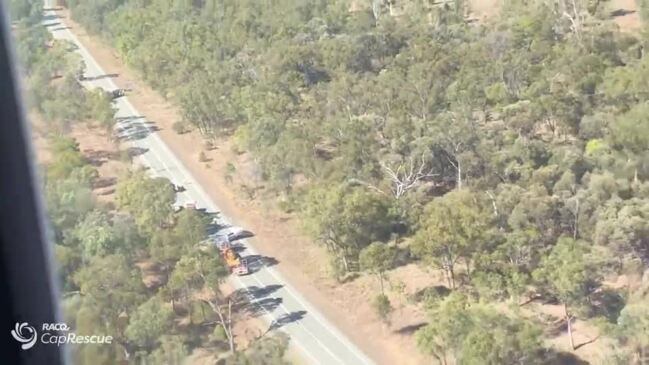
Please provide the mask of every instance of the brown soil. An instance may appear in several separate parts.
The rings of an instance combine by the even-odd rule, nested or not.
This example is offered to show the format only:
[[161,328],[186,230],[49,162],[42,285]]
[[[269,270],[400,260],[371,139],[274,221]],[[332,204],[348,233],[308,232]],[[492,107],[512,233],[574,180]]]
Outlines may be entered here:
[[500,4],[501,0],[471,0],[469,7],[470,8],[469,19],[474,19],[478,21],[483,21],[493,16],[497,15],[500,9]]
[[110,140],[107,131],[98,127],[85,124],[81,124],[73,127],[70,135],[78,141],[80,149],[84,156],[89,159],[91,164],[97,168],[99,176],[94,185],[94,192],[100,202],[113,202],[114,198],[115,186],[118,178],[127,171],[129,167],[129,163],[120,158],[120,150],[119,146]]
[[546,341],[546,345],[556,350],[567,353],[573,353],[589,363],[596,364],[602,364],[606,363],[606,356],[612,353],[611,348],[611,341],[604,338],[599,339],[601,332],[597,327],[590,323],[576,318],[572,322],[573,341],[578,350],[572,350],[569,337],[567,331],[567,325],[564,319],[564,309],[562,305],[555,305],[535,303],[531,303],[530,307],[524,308],[523,313],[535,318],[545,324]]
[[639,10],[635,0],[611,0],[608,7],[611,12],[614,22],[619,26],[620,30],[628,32],[634,32],[640,30],[642,24],[638,10]]
[[[640,30],[642,25],[638,7],[636,1],[638,0],[611,0],[606,3],[607,12],[609,12],[614,23],[618,25],[621,31],[628,32],[636,32]],[[480,22],[497,15],[503,0],[470,0],[470,6],[469,19]]]
[[[98,200],[105,203],[113,201],[115,184],[118,177],[128,169],[129,164],[120,158],[120,150],[118,145],[109,140],[107,132],[99,127],[84,123],[73,125],[67,134],[75,139],[79,144],[79,148],[82,153],[98,171],[98,177],[93,190]],[[39,115],[32,112],[29,116],[31,130],[32,144],[38,163],[44,164],[50,161],[52,157],[48,142],[48,127]]]

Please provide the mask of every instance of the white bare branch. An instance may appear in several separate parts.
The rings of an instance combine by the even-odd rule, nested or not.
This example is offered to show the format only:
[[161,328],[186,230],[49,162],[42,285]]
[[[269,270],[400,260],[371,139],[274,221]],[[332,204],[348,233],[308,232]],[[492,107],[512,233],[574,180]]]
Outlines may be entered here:
[[420,184],[426,178],[437,176],[429,166],[426,160],[426,156],[423,152],[421,157],[418,161],[411,156],[407,163],[401,162],[395,166],[391,166],[384,162],[380,162],[383,172],[390,182],[390,194],[375,185],[369,183],[358,179],[351,179],[350,181],[364,186],[374,191],[384,195],[391,195],[394,199],[398,200],[411,190]]
[[381,162],[381,166],[386,176],[390,179],[391,185],[391,190],[393,197],[397,200],[404,196],[408,192],[420,184],[425,178],[436,176],[433,172],[432,168],[428,168],[429,165],[426,160],[426,156],[423,152],[418,162],[414,157],[410,157],[408,164],[401,162],[395,167],[389,166],[386,162]]
[[493,212],[494,216],[497,217],[499,216],[499,212],[495,196],[491,192],[487,190],[486,193],[490,199],[492,204]]
[[213,288],[209,288],[208,295],[199,297],[201,301],[207,304],[218,317],[216,323],[221,326],[228,340],[229,347],[231,352],[235,352],[234,335],[232,327],[233,326],[232,309],[232,299],[230,298],[225,299],[228,303],[222,303],[217,292]]
[[359,184],[364,186],[374,191],[383,195],[390,195],[376,186],[364,181],[363,181],[359,179],[353,178],[349,180],[352,183]]
[[577,38],[578,41],[581,42],[581,35],[583,20],[583,10],[577,0],[559,0],[558,4],[560,13],[562,17],[567,18],[571,25],[570,28]]

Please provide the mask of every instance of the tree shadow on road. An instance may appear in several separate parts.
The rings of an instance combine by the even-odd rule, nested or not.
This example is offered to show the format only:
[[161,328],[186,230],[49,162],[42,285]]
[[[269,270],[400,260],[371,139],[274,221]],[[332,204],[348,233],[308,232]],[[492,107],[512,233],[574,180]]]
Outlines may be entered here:
[[230,297],[233,301],[233,309],[236,311],[242,312],[253,317],[257,317],[273,311],[282,304],[283,299],[278,297],[268,297],[283,286],[281,285],[268,285],[264,287],[251,286],[237,290],[230,295]]
[[241,230],[238,232],[233,236],[230,239],[232,242],[248,238],[253,237],[254,237],[254,233],[248,230]]
[[247,313],[254,317],[257,317],[273,311],[282,304],[283,300],[282,298],[271,297],[273,298],[265,298],[251,302],[244,308]]
[[264,298],[275,292],[283,287],[283,285],[276,284],[272,284],[264,287],[250,286],[244,289],[249,297],[252,299],[259,299]]
[[249,255],[245,257],[247,259],[249,271],[253,273],[260,270],[264,267],[268,267],[273,266],[278,264],[279,262],[278,260],[272,257],[260,255]]
[[241,243],[232,243],[231,246],[233,250],[237,253],[241,254],[242,252],[246,250],[246,247]]
[[[218,232],[218,231],[222,229],[222,226],[217,223],[212,223],[207,224],[207,232],[208,236],[211,236]],[[205,214],[209,217],[215,216],[214,217],[214,218],[218,217],[218,213],[216,212],[208,212]]]
[[296,311],[284,314],[274,320],[270,325],[267,332],[278,329],[286,325],[303,319],[307,312],[303,310],[299,311]]
[[[42,19],[44,20],[42,21],[47,21],[59,19],[61,17],[55,14],[47,14],[49,15],[44,15]],[[57,10],[61,8],[59,8],[46,8],[43,10]]]
[[145,138],[150,135],[151,131],[148,127],[137,125],[128,125],[119,129],[117,136],[116,136],[118,140],[130,141],[139,140]]
[[141,155],[149,151],[149,149],[148,148],[136,147],[128,147],[126,151],[130,157],[136,157]]

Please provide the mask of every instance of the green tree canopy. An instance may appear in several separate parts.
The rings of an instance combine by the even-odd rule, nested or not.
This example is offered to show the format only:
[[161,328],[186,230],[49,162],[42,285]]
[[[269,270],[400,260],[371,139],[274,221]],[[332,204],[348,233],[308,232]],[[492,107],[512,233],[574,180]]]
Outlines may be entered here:
[[125,330],[126,337],[136,345],[145,349],[150,349],[159,341],[162,336],[168,332],[172,326],[172,321],[173,313],[170,307],[163,302],[159,297],[154,296],[139,306],[129,318],[129,323]]
[[86,215],[82,221],[75,227],[72,234],[76,240],[80,243],[80,247],[84,260],[88,260],[96,256],[104,256],[115,251],[116,246],[120,243],[117,240],[117,233],[110,221],[110,217],[107,213],[100,210],[95,210]]
[[361,188],[349,189],[341,186],[332,189],[328,188],[319,189],[312,192],[308,198],[310,202],[306,212],[310,227],[336,256],[343,266],[344,271],[349,271],[350,260],[356,261],[361,250],[372,242],[386,240],[391,232],[391,218],[388,204],[383,197]]
[[82,295],[86,297],[88,301],[100,308],[102,320],[116,324],[119,315],[124,312],[128,313],[136,308],[144,299],[144,288],[139,271],[133,269],[130,263],[121,255],[110,255],[106,256],[93,258],[88,265],[82,268],[75,274],[74,279]]
[[162,226],[170,221],[173,211],[172,205],[175,200],[175,193],[171,184],[167,178],[150,178],[142,171],[137,171],[122,179],[117,183],[116,194],[117,202],[119,206],[127,210],[133,214],[137,224],[142,232],[153,233]]
[[461,294],[453,293],[438,303],[430,313],[430,323],[416,332],[417,345],[425,352],[433,355],[439,364],[446,364],[453,359],[462,364],[543,364],[544,359],[541,340],[541,332],[537,326],[525,319],[516,317],[509,317],[500,313],[492,307],[470,302]]
[[443,270],[446,275],[449,287],[454,288],[456,279],[456,266],[460,260],[464,261],[468,268],[475,252],[485,243],[490,220],[488,212],[484,209],[478,196],[468,191],[463,190],[449,193],[440,198],[433,200],[426,208],[420,224],[421,228],[415,236],[412,248],[413,252],[427,263],[432,265],[436,268]]
[[361,250],[359,257],[360,266],[362,270],[366,270],[377,275],[379,279],[381,287],[381,293],[384,294],[384,289],[383,285],[385,272],[393,268],[396,258],[396,254],[394,250],[386,244],[381,242],[375,242]]

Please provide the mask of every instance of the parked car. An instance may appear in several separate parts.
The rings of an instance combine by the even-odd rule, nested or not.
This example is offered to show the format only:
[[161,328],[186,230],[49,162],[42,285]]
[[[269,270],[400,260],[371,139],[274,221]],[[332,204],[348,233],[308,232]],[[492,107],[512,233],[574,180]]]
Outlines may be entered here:
[[232,242],[238,240],[254,236],[253,232],[237,227],[228,227],[218,232],[217,235],[221,239],[225,238],[228,242]]
[[115,89],[110,92],[112,100],[113,99],[115,99],[121,97],[125,95],[125,91],[122,89]]

